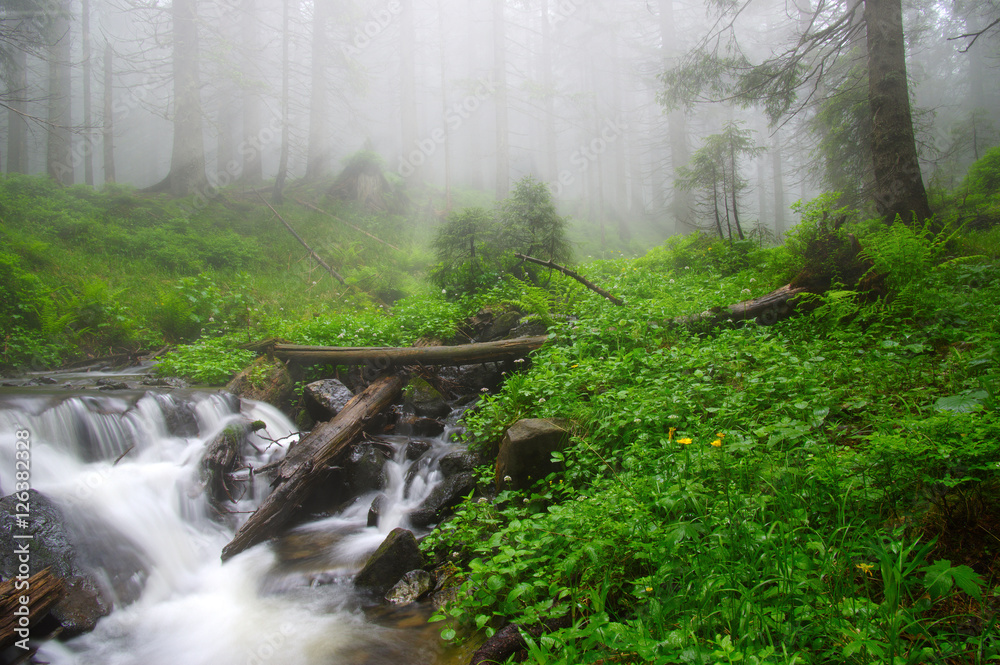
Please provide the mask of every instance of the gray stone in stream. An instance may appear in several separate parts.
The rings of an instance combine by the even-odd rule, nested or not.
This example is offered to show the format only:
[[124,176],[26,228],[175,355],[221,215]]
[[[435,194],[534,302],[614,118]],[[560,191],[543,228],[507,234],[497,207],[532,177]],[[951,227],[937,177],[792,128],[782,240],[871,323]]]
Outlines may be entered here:
[[442,457],[439,463],[443,476],[448,477],[461,473],[473,471],[477,463],[477,456],[473,453],[467,451],[459,450],[448,453]]
[[338,379],[325,379],[308,384],[303,391],[303,403],[309,414],[318,422],[328,421],[335,417],[354,396],[353,392]]
[[422,417],[415,414],[404,413],[399,416],[396,426],[396,434],[414,436],[435,437],[444,432],[444,425],[440,420],[433,418]]
[[352,493],[358,495],[380,489],[384,486],[383,468],[389,457],[382,448],[368,443],[359,443],[351,447],[349,460],[344,466],[347,476],[347,481]]
[[[98,585],[78,564],[73,542],[62,513],[54,503],[36,490],[27,490],[27,502],[18,501],[17,493],[0,499],[0,574],[5,580],[19,574],[20,551],[27,542],[30,554],[30,573],[48,568],[67,585],[65,594],[52,610],[52,614],[60,623],[67,635],[92,630],[98,619],[110,613],[111,603],[102,598]],[[27,504],[28,513],[26,529],[18,525],[18,503]],[[21,536],[31,533],[32,539],[15,539],[15,535]]]
[[406,459],[413,461],[417,460],[423,456],[431,447],[431,443],[427,441],[417,440],[411,440],[407,442],[405,454]]
[[177,402],[166,395],[156,395],[157,401],[163,411],[166,428],[171,435],[178,437],[194,437],[200,432],[196,414],[193,405],[187,401]]
[[408,572],[423,567],[423,560],[417,541],[412,532],[401,528],[395,528],[386,538],[355,578],[354,583],[356,587],[369,590],[381,598]]
[[408,571],[400,581],[395,584],[386,595],[385,599],[391,604],[398,605],[405,605],[417,600],[430,591],[433,585],[433,579],[431,573],[421,569]]
[[410,512],[409,517],[411,524],[416,527],[425,527],[438,522],[463,500],[463,498],[475,489],[475,479],[472,473],[464,472],[447,478],[436,486],[418,508]]
[[388,496],[383,493],[381,493],[376,496],[371,505],[367,517],[367,526],[370,527],[377,526],[385,503],[389,500]]
[[495,486],[498,491],[509,489],[528,489],[537,481],[543,479],[549,474],[560,469],[562,465],[551,462],[552,453],[562,450],[568,442],[570,422],[557,419],[522,419],[514,424],[507,432],[501,443],[495,469]]

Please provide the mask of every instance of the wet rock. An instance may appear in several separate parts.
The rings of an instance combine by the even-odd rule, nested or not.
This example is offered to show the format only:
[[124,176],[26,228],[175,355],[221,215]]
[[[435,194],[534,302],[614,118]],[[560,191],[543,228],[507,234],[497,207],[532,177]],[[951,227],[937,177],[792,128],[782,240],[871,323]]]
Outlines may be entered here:
[[546,325],[536,320],[519,322],[517,326],[511,330],[507,337],[511,338],[546,335],[548,330]]
[[385,597],[390,604],[399,605],[405,605],[417,600],[430,591],[433,585],[433,579],[431,573],[421,569],[408,571],[390,590]]
[[570,422],[557,419],[524,419],[515,423],[507,432],[501,443],[496,462],[495,486],[498,491],[506,489],[528,489],[537,481],[558,470],[562,466],[551,461],[552,452],[562,451],[568,441]]
[[166,427],[170,434],[177,437],[194,437],[200,432],[196,414],[193,405],[188,402],[177,402],[166,395],[159,395],[155,398],[163,410]]
[[[126,382],[118,381],[109,382],[101,384],[99,380],[98,385],[98,390],[104,391],[125,390],[133,389],[135,388]],[[100,380],[104,382],[104,379]]]
[[308,384],[303,391],[303,403],[309,414],[318,422],[328,421],[335,417],[354,396],[353,392],[338,379],[325,379]]
[[435,487],[417,509],[408,514],[411,524],[416,527],[425,527],[438,522],[463,500],[463,498],[475,489],[475,479],[473,473],[465,472],[449,477]]
[[383,468],[389,457],[381,447],[368,443],[360,443],[351,447],[349,461],[344,465],[348,484],[352,493],[357,495],[380,489],[384,487]]
[[38,378],[37,381],[39,384],[46,385],[53,385],[58,383],[57,379],[51,377],[47,377],[43,376]]
[[491,362],[479,364],[445,367],[438,372],[438,377],[445,389],[456,395],[479,393],[485,389],[489,392],[499,386],[503,378],[501,364]]
[[434,585],[431,596],[431,603],[435,610],[439,609],[450,602],[455,600],[462,582],[458,574],[457,568],[451,563],[445,563],[434,569],[433,573],[434,581]]
[[379,493],[372,502],[367,517],[367,526],[370,527],[376,526],[386,503],[389,499],[387,495],[383,493]]
[[178,377],[147,377],[141,381],[142,386],[172,388],[183,388],[188,386],[187,382]]
[[433,418],[429,418],[407,413],[408,414],[401,414],[396,425],[396,433],[403,435],[434,437],[439,436],[444,430],[444,425],[440,420]]
[[[61,623],[65,632],[72,634],[92,630],[99,618],[110,614],[111,603],[102,597],[98,584],[78,563],[74,546],[63,515],[56,505],[36,490],[27,490],[27,502],[19,501],[16,493],[0,499],[0,575],[7,579],[17,574],[20,563],[18,549],[26,542],[30,543],[31,570],[36,571],[49,567],[53,574],[64,581],[66,590],[64,597],[52,610],[52,616]],[[17,503],[27,503],[30,509],[26,526],[17,522]],[[32,539],[15,539],[15,535],[32,534]]]
[[232,501],[234,496],[238,496],[237,489],[238,484],[231,479],[231,475],[243,462],[243,452],[247,445],[247,437],[251,432],[261,429],[259,421],[253,422],[246,418],[241,418],[236,422],[225,427],[206,448],[201,461],[201,477],[206,487],[206,492],[210,504],[219,514],[223,514],[223,505]]
[[521,313],[514,311],[509,311],[496,316],[484,332],[480,334],[476,341],[481,342],[496,341],[504,338],[516,327],[521,317]]
[[475,454],[462,450],[448,453],[442,457],[439,464],[442,473],[446,478],[460,473],[471,472],[479,462],[478,458]]
[[413,461],[422,457],[431,447],[431,442],[420,440],[409,440],[407,444],[405,453],[406,459]]
[[381,598],[409,571],[423,567],[423,559],[417,541],[412,532],[401,528],[395,528],[386,538],[355,578],[355,587],[370,590]]
[[292,403],[297,401],[295,394],[295,382],[286,365],[279,360],[260,357],[227,384],[226,390],[240,397],[265,402],[273,405],[287,414],[292,414]]
[[409,383],[405,391],[406,395],[405,400],[406,405],[411,408],[416,415],[431,418],[444,418],[450,413],[451,409],[439,392],[424,379],[415,376]]

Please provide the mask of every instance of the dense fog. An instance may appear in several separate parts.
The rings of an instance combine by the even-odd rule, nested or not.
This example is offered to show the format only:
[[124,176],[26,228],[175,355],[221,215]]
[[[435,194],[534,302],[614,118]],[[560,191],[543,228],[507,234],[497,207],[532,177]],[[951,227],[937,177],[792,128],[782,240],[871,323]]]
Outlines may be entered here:
[[[173,193],[210,195],[217,187],[262,185],[282,172],[282,145],[287,144],[286,181],[334,176],[357,151],[372,150],[406,187],[432,186],[445,195],[461,187],[501,197],[525,174],[547,183],[565,213],[593,224],[595,231],[627,241],[635,232],[659,237],[707,223],[697,192],[676,189],[674,179],[709,136],[736,126],[746,142],[735,181],[746,221],[779,234],[794,221],[790,204],[830,188],[863,197],[868,168],[863,150],[864,123],[851,120],[866,92],[863,28],[813,54],[803,65],[817,74],[796,88],[781,117],[769,117],[764,104],[739,103],[710,88],[698,90],[697,98],[669,105],[662,73],[710,52],[756,64],[787,52],[807,35],[842,22],[852,3],[805,0],[701,3],[678,0],[247,0],[228,2],[193,0],[2,0],[2,166],[8,172],[48,173],[67,184],[115,181],[151,188],[173,174]],[[915,1],[903,6],[911,100],[925,181],[953,186],[970,162],[998,141],[997,35],[963,36],[988,28],[998,12],[994,4]],[[177,168],[192,168],[195,175],[178,185]]]

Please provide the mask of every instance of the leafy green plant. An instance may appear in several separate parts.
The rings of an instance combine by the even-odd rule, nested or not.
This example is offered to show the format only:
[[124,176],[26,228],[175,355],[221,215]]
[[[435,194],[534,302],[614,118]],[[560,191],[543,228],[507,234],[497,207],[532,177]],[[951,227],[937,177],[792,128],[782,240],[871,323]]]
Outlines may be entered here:
[[162,356],[156,366],[157,374],[182,377],[202,385],[220,385],[225,383],[250,363],[254,357],[254,352],[232,348],[232,341],[222,338],[206,338],[195,343],[181,347]]

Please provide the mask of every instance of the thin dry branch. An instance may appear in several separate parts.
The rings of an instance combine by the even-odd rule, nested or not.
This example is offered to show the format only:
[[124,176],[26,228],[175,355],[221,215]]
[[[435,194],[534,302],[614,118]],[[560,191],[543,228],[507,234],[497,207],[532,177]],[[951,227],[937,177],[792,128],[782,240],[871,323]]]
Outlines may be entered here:
[[346,280],[323,260],[288,223],[258,192],[258,197],[274,214],[282,223],[286,228],[308,251],[311,257],[333,277],[343,285],[347,285]]
[[565,267],[555,263],[551,260],[545,261],[518,253],[515,253],[515,257],[548,268],[555,269],[564,274],[574,279],[596,293],[607,299],[614,304],[619,306],[623,306],[624,302],[600,287],[597,286],[584,278],[577,273]]

